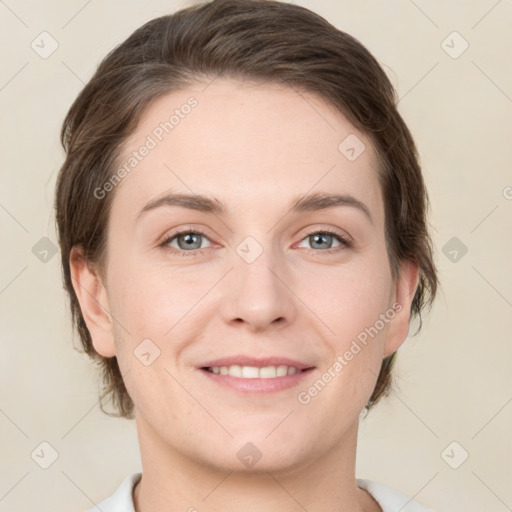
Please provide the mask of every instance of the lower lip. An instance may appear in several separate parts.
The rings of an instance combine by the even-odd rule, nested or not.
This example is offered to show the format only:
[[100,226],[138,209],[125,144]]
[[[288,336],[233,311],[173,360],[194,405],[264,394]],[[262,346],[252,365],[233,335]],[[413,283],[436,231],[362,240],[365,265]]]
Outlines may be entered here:
[[262,378],[243,378],[226,375],[218,374],[202,369],[199,370],[215,383],[235,390],[244,393],[265,393],[282,391],[296,386],[311,374],[314,368],[309,369],[293,374],[280,377],[270,378],[266,379]]

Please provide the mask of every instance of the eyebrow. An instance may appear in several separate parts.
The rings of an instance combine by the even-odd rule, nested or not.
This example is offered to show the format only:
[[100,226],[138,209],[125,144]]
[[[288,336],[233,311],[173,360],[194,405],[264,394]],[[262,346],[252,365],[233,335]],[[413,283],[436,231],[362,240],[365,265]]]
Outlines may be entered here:
[[[350,195],[335,194],[327,193],[314,193],[312,194],[299,196],[293,199],[288,211],[292,213],[310,212],[322,210],[335,207],[350,207],[355,208],[362,212],[373,225],[373,219],[368,207],[362,202],[356,198]],[[202,212],[214,214],[219,216],[225,214],[226,209],[223,203],[216,198],[211,198],[203,195],[175,193],[171,193],[161,197],[150,201],[139,211],[136,217],[136,222],[147,212],[163,206],[177,206]]]

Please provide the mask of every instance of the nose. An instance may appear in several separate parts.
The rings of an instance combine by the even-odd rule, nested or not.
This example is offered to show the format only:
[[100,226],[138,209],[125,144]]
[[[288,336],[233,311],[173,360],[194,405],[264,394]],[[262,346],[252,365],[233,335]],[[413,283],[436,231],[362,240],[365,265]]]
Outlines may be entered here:
[[258,332],[270,329],[279,329],[294,322],[297,314],[297,298],[292,289],[294,283],[289,283],[292,279],[286,271],[284,263],[273,257],[270,250],[266,250],[254,261],[249,263],[238,257],[235,261],[234,267],[224,285],[221,310],[225,322],[233,325],[238,323],[253,332]]

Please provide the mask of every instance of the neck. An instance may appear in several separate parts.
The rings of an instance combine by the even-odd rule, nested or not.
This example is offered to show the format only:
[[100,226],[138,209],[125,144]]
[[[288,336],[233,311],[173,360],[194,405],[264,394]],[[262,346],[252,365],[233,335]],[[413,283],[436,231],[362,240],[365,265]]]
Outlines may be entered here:
[[170,510],[181,510],[191,512],[234,512],[242,509],[248,512],[268,512],[278,510],[282,512],[295,512],[300,509],[330,512],[381,512],[381,508],[366,491],[357,488],[355,481],[355,458],[358,424],[354,425],[339,444],[307,462],[303,461],[285,470],[260,470],[242,471],[228,467],[224,468],[185,453],[167,444],[137,415],[137,427],[141,451],[143,477],[135,489],[133,498],[136,512],[162,512]]

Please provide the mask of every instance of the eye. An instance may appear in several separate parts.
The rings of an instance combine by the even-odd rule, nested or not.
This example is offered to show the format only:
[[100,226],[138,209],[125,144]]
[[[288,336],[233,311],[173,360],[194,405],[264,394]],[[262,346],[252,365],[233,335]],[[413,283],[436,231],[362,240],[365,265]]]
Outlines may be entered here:
[[[171,252],[180,254],[180,256],[192,256],[205,247],[202,246],[202,239],[208,239],[204,233],[198,230],[193,230],[190,229],[178,232],[165,239],[160,245],[162,247],[171,249]],[[177,246],[172,243],[176,242]]]
[[[208,247],[203,246],[202,241],[209,240],[205,233],[196,229],[187,229],[175,233],[168,237],[159,245],[163,248],[168,249],[174,254],[186,257],[195,255]],[[318,249],[314,252],[326,252],[330,254],[344,248],[352,247],[352,243],[350,239],[341,233],[334,230],[325,229],[316,231],[309,234],[301,240],[301,243],[308,240],[312,246],[311,250]],[[338,241],[338,246],[333,247],[333,241]]]
[[[327,252],[332,253],[344,247],[346,248],[352,246],[351,241],[341,233],[334,230],[319,230],[309,234],[301,241],[309,241],[313,249],[320,249],[320,252]],[[333,248],[332,245],[334,240],[338,240],[339,245]]]

